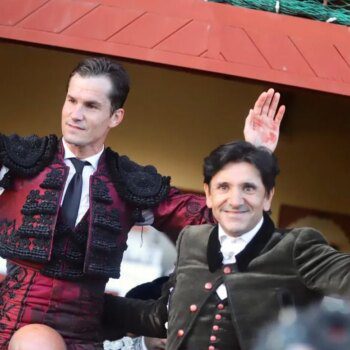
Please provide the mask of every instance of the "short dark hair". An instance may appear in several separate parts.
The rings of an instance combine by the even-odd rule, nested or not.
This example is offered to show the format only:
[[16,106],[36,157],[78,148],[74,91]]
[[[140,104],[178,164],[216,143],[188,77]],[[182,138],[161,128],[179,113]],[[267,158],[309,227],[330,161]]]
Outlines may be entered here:
[[122,108],[125,102],[129,92],[130,86],[130,81],[129,76],[123,66],[116,62],[106,57],[89,57],[78,63],[69,76],[68,85],[72,77],[76,74],[80,75],[82,77],[90,77],[105,76],[109,78],[112,84],[112,90],[109,96],[113,112],[119,108]]
[[248,142],[242,141],[237,141],[222,145],[213,150],[204,160],[203,172],[204,178],[204,183],[209,185],[213,176],[220,171],[223,167],[229,163],[239,163],[244,162],[249,163],[256,167],[260,174],[265,188],[268,194],[269,194],[275,185],[275,179],[279,172],[279,168],[277,159],[266,147],[257,147]]

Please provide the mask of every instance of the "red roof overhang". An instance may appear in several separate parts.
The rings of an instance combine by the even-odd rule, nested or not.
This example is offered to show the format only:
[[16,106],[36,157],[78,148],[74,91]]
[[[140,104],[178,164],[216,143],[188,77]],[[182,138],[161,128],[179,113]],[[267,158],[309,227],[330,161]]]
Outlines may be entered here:
[[350,31],[348,27],[309,20],[305,19],[196,0],[22,0],[0,0],[0,37],[4,38],[77,50],[106,54],[114,56],[211,72],[289,85],[350,96]]

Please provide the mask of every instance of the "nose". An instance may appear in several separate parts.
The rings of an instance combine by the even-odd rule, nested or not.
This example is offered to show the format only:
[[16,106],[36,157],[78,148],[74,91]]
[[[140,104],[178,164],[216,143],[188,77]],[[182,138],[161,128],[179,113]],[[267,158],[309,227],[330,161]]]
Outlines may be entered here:
[[229,195],[228,199],[228,203],[234,208],[238,208],[239,207],[244,203],[242,194],[240,190],[236,188],[232,188],[228,195]]
[[72,111],[71,116],[73,120],[82,120],[84,115],[83,107],[82,106],[77,104],[73,110]]

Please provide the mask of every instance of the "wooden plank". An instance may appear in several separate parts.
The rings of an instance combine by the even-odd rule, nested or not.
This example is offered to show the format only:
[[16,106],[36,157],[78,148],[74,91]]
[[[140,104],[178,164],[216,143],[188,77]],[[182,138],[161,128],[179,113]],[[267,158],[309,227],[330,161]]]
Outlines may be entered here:
[[350,32],[347,27],[283,15],[196,0],[0,0],[0,37],[9,39],[109,55],[233,76],[259,80],[346,95],[350,96]]

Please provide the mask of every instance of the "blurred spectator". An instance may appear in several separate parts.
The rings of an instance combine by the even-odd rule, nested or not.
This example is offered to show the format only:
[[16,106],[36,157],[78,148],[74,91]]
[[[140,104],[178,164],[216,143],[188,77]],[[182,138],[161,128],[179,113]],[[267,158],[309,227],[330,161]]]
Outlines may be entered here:
[[339,299],[327,298],[320,304],[307,309],[303,312],[298,313],[293,309],[287,309],[282,312],[278,323],[263,331],[254,350],[350,350],[350,305]]

